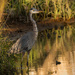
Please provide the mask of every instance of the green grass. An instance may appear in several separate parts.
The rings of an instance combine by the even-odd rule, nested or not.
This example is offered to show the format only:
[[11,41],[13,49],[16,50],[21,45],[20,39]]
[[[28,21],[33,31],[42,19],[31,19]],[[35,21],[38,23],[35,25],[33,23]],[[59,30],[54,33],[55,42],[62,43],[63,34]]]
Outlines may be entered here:
[[[0,39],[0,74],[5,75],[5,74],[8,75],[13,75],[15,71],[16,72],[17,72],[15,66],[15,61],[13,60],[16,60],[12,57],[8,57],[7,54],[7,52],[12,42],[5,41]],[[0,36],[0,38],[1,38],[1,37]]]

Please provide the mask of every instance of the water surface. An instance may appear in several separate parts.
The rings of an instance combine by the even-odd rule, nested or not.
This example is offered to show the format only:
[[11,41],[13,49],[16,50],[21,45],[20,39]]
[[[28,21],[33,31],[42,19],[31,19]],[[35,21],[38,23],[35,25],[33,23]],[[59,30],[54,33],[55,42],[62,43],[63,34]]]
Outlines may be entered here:
[[[27,60],[26,55],[28,54],[25,54],[24,58],[25,58],[23,62],[23,72],[24,74],[28,74],[28,71],[29,73],[29,75],[75,75],[75,37],[74,39],[75,35],[75,24],[71,24],[73,25],[69,25],[63,28],[60,28],[56,30],[55,29],[54,27],[52,30],[47,29],[49,30],[46,30],[39,32],[38,38],[30,53],[29,59],[29,72],[27,66],[26,65],[26,58]],[[17,67],[20,71],[20,65],[18,68],[18,65]]]
[[[29,58],[29,69],[26,64],[27,62],[27,53],[25,54],[23,59],[23,63],[21,64],[21,58],[22,55],[17,55],[9,57],[7,57],[7,55],[5,53],[6,49],[9,49],[9,45],[14,44],[11,42],[12,43],[7,42],[7,43],[0,41],[1,48],[0,46],[1,49],[2,47],[2,51],[0,51],[0,70],[2,71],[0,71],[2,75],[3,75],[5,71],[5,73],[9,72],[10,73],[8,74],[14,75],[13,74],[17,75],[29,75],[27,74],[32,75],[75,75],[75,24],[71,24],[73,25],[64,26],[66,27],[61,27],[57,29],[53,28],[54,29],[49,29],[39,32],[39,34],[37,40],[30,53]],[[11,70],[13,70],[12,71],[12,74],[11,74]],[[0,40],[2,39],[4,38],[0,38]],[[21,71],[23,71],[23,74],[22,73]],[[22,65],[22,69],[21,66],[21,65]],[[10,70],[10,68],[12,69]]]

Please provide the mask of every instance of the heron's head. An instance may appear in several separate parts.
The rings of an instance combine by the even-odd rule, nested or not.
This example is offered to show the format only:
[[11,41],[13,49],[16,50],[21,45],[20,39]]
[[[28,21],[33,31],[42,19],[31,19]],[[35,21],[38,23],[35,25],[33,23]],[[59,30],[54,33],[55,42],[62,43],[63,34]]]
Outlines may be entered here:
[[32,8],[29,10],[31,11],[29,12],[33,14],[38,13],[43,11],[40,11],[34,8]]

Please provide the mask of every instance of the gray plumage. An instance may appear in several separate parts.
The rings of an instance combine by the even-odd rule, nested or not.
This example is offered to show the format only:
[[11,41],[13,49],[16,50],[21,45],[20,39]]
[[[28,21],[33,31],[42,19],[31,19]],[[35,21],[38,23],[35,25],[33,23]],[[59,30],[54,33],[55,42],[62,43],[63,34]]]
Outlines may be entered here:
[[32,8],[29,13],[30,15],[30,19],[33,25],[33,31],[29,32],[28,32],[16,41],[15,45],[14,43],[13,45],[10,49],[9,53],[20,53],[25,52],[31,50],[32,47],[37,39],[38,33],[38,31],[36,23],[33,19],[32,16],[33,13],[39,13],[41,11],[36,10],[38,9]]
[[[34,35],[35,34],[32,30],[32,32],[29,32],[21,37],[22,38],[19,38],[15,44],[14,43],[10,50],[10,53],[21,53],[31,49],[35,42],[38,34],[37,32],[37,35]],[[36,38],[34,37],[36,36]],[[31,39],[31,40],[30,41],[30,39]]]

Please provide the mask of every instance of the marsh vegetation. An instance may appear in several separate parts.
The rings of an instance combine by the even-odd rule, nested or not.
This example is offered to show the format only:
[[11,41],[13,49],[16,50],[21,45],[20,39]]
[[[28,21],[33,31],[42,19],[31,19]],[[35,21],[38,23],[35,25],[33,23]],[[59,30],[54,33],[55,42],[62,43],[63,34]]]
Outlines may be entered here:
[[[29,58],[29,69],[26,64],[27,60],[27,53],[25,53],[24,57],[22,71],[23,69],[23,75],[28,75],[26,74],[33,75],[54,75],[52,74],[61,75],[75,75],[75,39],[75,23],[71,23],[72,24],[66,23],[61,23],[61,21],[68,21],[69,19],[69,23],[70,22],[72,18],[73,20],[75,17],[75,1],[73,0],[0,0],[0,36],[0,74],[3,75],[21,75],[21,61],[22,55],[20,54],[13,54],[9,57],[7,53],[7,52],[20,36],[24,34],[28,31],[32,29],[30,29],[31,27],[30,21],[29,18],[29,9],[33,7],[38,9],[39,10],[43,10],[44,12],[45,13],[36,14],[38,15],[33,15],[33,17],[37,22],[37,23],[41,25],[37,26],[39,27],[39,33],[38,38],[30,53]],[[61,63],[60,65],[56,65],[56,61],[60,61]],[[27,28],[27,24],[29,24],[30,25],[28,29]],[[22,27],[22,26],[26,26],[26,27]],[[19,24],[20,22],[21,26]],[[14,38],[15,36],[16,38],[16,39]],[[39,23],[38,22],[42,22],[40,23]],[[45,22],[45,25],[43,25],[44,24]],[[51,22],[48,22],[49,21]],[[51,26],[48,26],[49,25]]]
[[[75,18],[75,1],[73,0],[39,0],[41,1],[37,0],[3,0],[0,2],[6,3],[5,9],[4,6],[4,5],[5,4],[1,5],[1,9],[2,11],[0,13],[2,13],[3,12],[4,17],[7,22],[8,18],[10,22],[10,19],[13,19],[15,21],[20,20],[18,21],[27,22],[29,21],[29,9],[33,7],[39,10],[45,11],[43,12],[45,13],[41,13],[38,18],[37,14],[36,16],[35,14],[35,18],[38,20],[39,17],[41,18],[42,16],[42,19],[48,18],[52,19],[50,18],[57,19],[61,19],[65,20],[68,19]],[[3,10],[4,7],[4,12],[3,11]],[[8,2],[5,2],[6,1]]]

